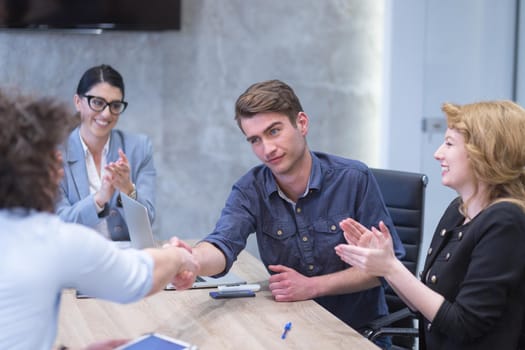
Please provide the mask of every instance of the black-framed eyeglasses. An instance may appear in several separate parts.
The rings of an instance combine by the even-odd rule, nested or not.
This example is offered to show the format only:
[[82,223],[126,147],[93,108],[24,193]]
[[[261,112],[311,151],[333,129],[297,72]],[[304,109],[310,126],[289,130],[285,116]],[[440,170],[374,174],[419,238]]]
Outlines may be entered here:
[[103,98],[97,96],[89,95],[83,95],[87,100],[89,106],[92,110],[98,112],[102,112],[108,105],[111,114],[117,115],[123,112],[127,108],[128,103],[124,101],[116,101],[108,102]]

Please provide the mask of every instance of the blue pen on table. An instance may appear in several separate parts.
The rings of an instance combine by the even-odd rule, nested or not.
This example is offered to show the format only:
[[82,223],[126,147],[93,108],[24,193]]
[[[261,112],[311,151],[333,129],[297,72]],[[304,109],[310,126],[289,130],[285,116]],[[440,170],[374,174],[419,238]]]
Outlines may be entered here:
[[281,339],[285,339],[288,331],[291,329],[292,324],[293,323],[289,322],[285,324],[283,333],[282,334]]

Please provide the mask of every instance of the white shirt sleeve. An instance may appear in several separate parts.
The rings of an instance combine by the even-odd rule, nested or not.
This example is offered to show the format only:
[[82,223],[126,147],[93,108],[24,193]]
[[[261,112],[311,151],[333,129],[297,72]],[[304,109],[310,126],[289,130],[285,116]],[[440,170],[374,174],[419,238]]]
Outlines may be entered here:
[[90,228],[77,224],[63,222],[56,216],[44,213],[32,213],[28,216],[23,210],[20,214],[0,210],[0,330],[0,349],[50,349],[56,336],[61,293],[63,288],[74,288],[94,297],[122,303],[137,301],[146,295],[151,290],[154,263],[152,257],[145,252],[131,249],[121,250]]
[[68,256],[64,259],[68,262],[63,271],[63,287],[76,289],[87,295],[116,302],[125,303],[136,301],[144,297],[151,290],[153,282],[153,258],[144,251],[132,249],[120,249],[112,242],[107,240],[91,229],[77,224],[69,223],[63,223],[60,232],[62,248]]

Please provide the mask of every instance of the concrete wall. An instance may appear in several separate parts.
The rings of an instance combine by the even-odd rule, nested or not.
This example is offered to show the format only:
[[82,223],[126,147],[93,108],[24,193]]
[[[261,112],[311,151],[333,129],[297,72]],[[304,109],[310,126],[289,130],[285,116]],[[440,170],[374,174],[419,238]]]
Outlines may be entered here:
[[258,161],[233,120],[233,105],[239,94],[256,81],[276,78],[286,81],[295,89],[311,119],[309,142],[312,149],[360,159],[377,167],[380,157],[380,121],[382,72],[384,1],[342,0],[264,0],[183,0],[182,30],[173,32],[106,32],[98,36],[71,32],[31,31],[0,31],[0,79],[2,85],[40,94],[52,95],[71,104],[78,80],[86,68],[103,63],[110,64],[122,73],[127,87],[126,97],[130,105],[119,121],[119,128],[129,131],[146,133],[153,139],[158,177],[157,205],[159,214],[154,226],[156,234],[163,239],[172,235],[199,238],[211,231],[234,181]]

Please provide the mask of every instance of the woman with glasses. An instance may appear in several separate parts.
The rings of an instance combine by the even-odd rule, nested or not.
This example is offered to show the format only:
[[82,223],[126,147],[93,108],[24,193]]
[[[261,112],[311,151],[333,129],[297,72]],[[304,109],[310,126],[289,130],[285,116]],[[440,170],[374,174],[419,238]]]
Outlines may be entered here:
[[115,69],[108,65],[100,65],[88,69],[80,79],[74,99],[74,105],[80,117],[80,125],[72,131],[62,150],[64,169],[64,177],[60,185],[61,197],[56,208],[57,214],[65,221],[83,224],[94,228],[104,236],[115,241],[129,241],[128,229],[125,223],[121,202],[121,194],[127,195],[146,206],[152,223],[155,217],[154,201],[155,197],[156,171],[154,167],[152,145],[150,139],[145,135],[127,133],[115,128],[120,116],[125,110],[128,103],[124,100],[125,92],[123,78]]

